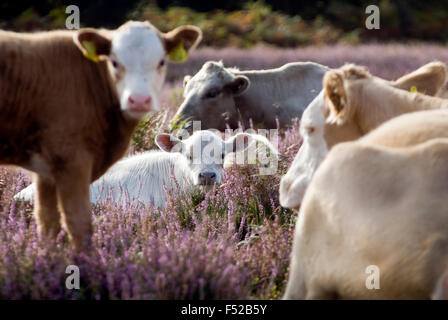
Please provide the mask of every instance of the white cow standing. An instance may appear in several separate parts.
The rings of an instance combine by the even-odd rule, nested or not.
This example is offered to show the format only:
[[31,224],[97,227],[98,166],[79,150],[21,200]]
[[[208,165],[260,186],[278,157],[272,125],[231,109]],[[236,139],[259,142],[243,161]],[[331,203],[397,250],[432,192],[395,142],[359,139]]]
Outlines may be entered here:
[[[146,205],[151,204],[158,208],[165,208],[167,199],[167,192],[176,191],[177,185],[181,189],[177,191],[192,192],[196,187],[206,190],[215,184],[220,184],[222,179],[224,158],[227,154],[246,150],[253,142],[258,141],[268,146],[270,152],[276,154],[276,150],[268,140],[262,136],[245,133],[240,133],[224,141],[215,133],[205,130],[196,132],[190,137],[182,141],[169,134],[160,134],[156,136],[156,143],[162,151],[151,151],[131,156],[120,161],[110,168],[105,175],[90,185],[90,199],[92,203],[103,203],[111,199],[118,203],[124,204],[137,201]],[[36,185],[32,184],[14,196],[14,200],[29,202],[33,200]]]

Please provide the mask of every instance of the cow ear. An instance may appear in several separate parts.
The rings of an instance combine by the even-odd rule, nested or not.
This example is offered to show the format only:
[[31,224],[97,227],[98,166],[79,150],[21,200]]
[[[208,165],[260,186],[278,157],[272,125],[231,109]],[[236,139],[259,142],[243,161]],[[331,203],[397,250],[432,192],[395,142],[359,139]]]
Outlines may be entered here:
[[444,62],[435,61],[430,63],[426,64],[418,69],[392,82],[392,85],[397,88],[409,91],[415,90],[424,94],[433,96],[437,94],[442,88],[445,84],[447,79],[447,67]]
[[243,93],[247,90],[250,85],[250,80],[246,76],[238,75],[240,76],[235,76],[235,78],[229,83],[225,85],[225,89],[230,89],[233,95],[239,95]]
[[93,29],[81,29],[75,33],[74,37],[74,41],[77,46],[81,50],[85,57],[95,62],[107,59],[110,54],[111,50],[111,40],[107,38],[104,34],[100,34],[97,30]]
[[168,55],[171,62],[176,62],[180,63],[185,61],[188,56],[188,52],[197,46],[200,41],[202,37],[202,32],[198,27],[192,26],[181,26],[167,33],[162,34],[162,38]]
[[246,150],[249,146],[252,140],[252,136],[250,134],[246,133],[239,133],[234,136],[230,138],[225,142],[226,144],[226,150],[229,152],[240,152]]
[[325,97],[329,103],[325,103],[325,114],[327,114],[327,122],[341,124],[345,122],[348,116],[348,107],[346,93],[345,94],[343,75],[335,71],[330,71],[325,74],[323,81],[323,85],[325,92]]
[[182,146],[183,142],[177,138],[169,134],[158,134],[155,139],[156,145],[162,150],[168,152],[182,152]]
[[186,75],[183,80],[183,88],[185,88],[189,80],[190,81],[192,77],[191,75],[190,75]]

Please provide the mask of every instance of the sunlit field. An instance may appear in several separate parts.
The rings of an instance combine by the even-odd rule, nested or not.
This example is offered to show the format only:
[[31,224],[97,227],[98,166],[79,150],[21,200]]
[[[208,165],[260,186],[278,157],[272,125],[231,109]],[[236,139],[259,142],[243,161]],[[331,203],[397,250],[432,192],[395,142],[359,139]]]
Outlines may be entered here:
[[[283,293],[287,278],[293,231],[296,216],[292,211],[279,207],[278,188],[280,177],[285,173],[301,144],[297,122],[282,135],[278,144],[281,160],[275,176],[260,176],[253,167],[235,166],[226,172],[222,184],[206,194],[196,194],[186,197],[170,197],[166,209],[143,208],[132,203],[122,206],[109,203],[92,207],[94,231],[93,248],[89,253],[75,254],[70,247],[66,233],[62,231],[55,242],[39,238],[32,212],[32,205],[14,203],[12,196],[32,182],[30,176],[20,169],[0,167],[0,299],[248,299],[279,299]],[[421,45],[371,44],[358,46],[342,45],[285,49],[259,47],[249,50],[230,48],[217,49],[201,48],[194,52],[186,64],[171,64],[162,98],[164,111],[141,123],[134,137],[129,153],[139,152],[155,148],[153,141],[156,133],[167,132],[169,121],[182,101],[182,80],[185,74],[194,74],[207,60],[223,60],[225,65],[245,69],[257,69],[277,67],[292,61],[313,61],[336,68],[348,62],[366,66],[372,74],[388,79],[395,79],[433,60],[439,60],[448,63],[448,49],[438,45]],[[80,267],[81,290],[68,290],[65,285],[66,267],[72,263]]]

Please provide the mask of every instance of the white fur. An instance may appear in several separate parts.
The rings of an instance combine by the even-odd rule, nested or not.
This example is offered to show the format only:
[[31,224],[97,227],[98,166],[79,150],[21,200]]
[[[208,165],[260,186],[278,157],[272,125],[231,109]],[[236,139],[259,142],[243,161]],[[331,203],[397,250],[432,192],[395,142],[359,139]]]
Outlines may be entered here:
[[[160,61],[166,58],[166,53],[161,40],[154,29],[149,28],[144,22],[132,22],[126,27],[117,31],[112,41],[111,57],[115,57],[117,61],[125,70],[123,79],[116,82],[116,87],[119,95],[122,110],[127,111],[131,117],[140,118],[142,114],[134,113],[129,111],[128,100],[131,95],[138,94],[152,97],[152,110],[160,110],[159,101],[159,94],[165,79],[166,69],[166,64],[162,69],[158,68]],[[114,74],[114,67],[109,63],[110,72]]]
[[129,200],[132,202],[136,201],[146,204],[152,204],[156,207],[165,207],[167,198],[166,190],[167,192],[175,185],[172,177],[174,177],[181,187],[186,187],[186,190],[193,185],[192,174],[188,168],[184,157],[178,153],[170,153],[159,151],[150,151],[130,157],[119,162],[115,165],[101,178],[92,184],[90,190],[91,203],[101,203],[106,201],[110,195],[115,202],[124,203]]
[[[179,143],[178,147],[170,152],[158,151],[151,151],[128,157],[118,162],[108,170],[106,174],[90,186],[90,198],[92,203],[98,203],[105,202],[111,195],[114,202],[125,204],[128,200],[132,202],[136,201],[146,204],[152,204],[156,207],[162,208],[166,206],[167,196],[166,190],[173,190],[177,182],[182,192],[190,192],[201,185],[198,177],[201,172],[212,172],[216,174],[216,185],[221,183],[223,168],[223,161],[222,154],[226,155],[233,150],[234,140],[241,136],[252,137],[256,140],[260,138],[247,134],[239,134],[224,141],[217,135],[209,131],[198,131],[184,141],[177,140],[174,136],[170,138]],[[34,183],[14,196],[15,200],[31,202],[35,191]],[[236,151],[244,151],[250,143],[236,147]],[[194,156],[191,161],[187,158],[189,154]],[[275,154],[277,150],[272,150]],[[171,177],[174,176],[175,182]]]
[[[186,124],[187,128],[192,125],[192,120],[201,121],[202,129],[215,128],[224,132],[227,122],[231,128],[237,128],[240,121],[247,127],[251,127],[248,119],[252,119],[254,124],[264,124],[264,128],[277,128],[277,118],[281,127],[285,127],[291,124],[291,119],[301,116],[305,108],[314,98],[322,88],[322,77],[329,69],[322,65],[310,62],[304,62],[288,63],[277,69],[240,71],[234,68],[227,68],[220,62],[208,61],[193,77],[187,76],[185,80],[184,101],[178,110],[175,117],[181,120],[188,120]],[[242,90],[235,93],[225,88],[237,78],[247,79],[248,85]],[[217,96],[207,97],[209,92],[214,92]]]
[[[144,204],[152,204],[156,207],[165,207],[167,196],[164,187],[168,190],[174,185],[172,176],[178,181],[180,186],[192,187],[193,183],[192,174],[186,165],[186,160],[180,153],[171,153],[160,151],[150,151],[126,158],[118,162],[108,170],[106,174],[90,185],[90,201],[93,203],[103,203],[110,199],[117,203],[125,204],[128,200],[132,202],[138,201]],[[34,183],[15,195],[14,199],[19,201],[32,202],[35,191],[35,185]]]
[[287,173],[282,177],[280,185],[280,202],[282,206],[290,208],[295,208],[299,207],[305,192],[315,172],[325,157],[328,152],[328,148],[324,136],[325,123],[324,110],[324,90],[312,101],[303,114],[300,125],[300,132],[303,139],[303,143],[296,156]]

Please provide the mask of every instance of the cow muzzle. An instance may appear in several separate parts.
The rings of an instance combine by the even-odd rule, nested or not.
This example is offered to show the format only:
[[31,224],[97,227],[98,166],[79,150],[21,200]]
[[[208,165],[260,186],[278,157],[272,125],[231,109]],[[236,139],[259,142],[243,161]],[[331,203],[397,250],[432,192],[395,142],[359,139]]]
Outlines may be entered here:
[[216,181],[216,173],[212,172],[201,172],[199,175],[199,185],[213,185]]
[[129,111],[136,113],[146,113],[152,110],[153,103],[152,102],[152,98],[150,95],[140,94],[133,94],[129,96],[128,101],[128,107]]

